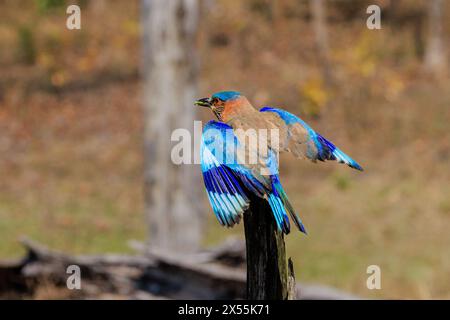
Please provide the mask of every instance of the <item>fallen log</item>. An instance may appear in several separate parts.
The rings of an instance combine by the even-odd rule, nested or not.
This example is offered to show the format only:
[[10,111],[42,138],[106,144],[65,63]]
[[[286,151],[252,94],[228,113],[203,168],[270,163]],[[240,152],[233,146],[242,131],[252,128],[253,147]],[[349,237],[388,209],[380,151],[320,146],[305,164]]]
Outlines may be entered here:
[[77,290],[77,298],[93,298],[100,293],[118,295],[133,298],[149,298],[192,299],[238,299],[243,298],[245,289],[245,274],[227,266],[214,262],[198,264],[189,259],[185,261],[173,255],[158,253],[137,256],[111,255],[72,256],[49,249],[29,239],[22,239],[22,243],[27,249],[27,257],[19,261],[4,263],[0,263],[0,296],[8,296],[12,293],[16,296],[30,297],[40,283],[50,283],[59,287],[65,287],[69,275],[66,271],[68,266],[75,265],[79,267],[81,272],[82,290]]
[[[0,298],[33,298],[40,287],[50,285],[59,288],[58,293],[65,292],[64,298],[91,299],[244,299],[246,291],[246,270],[242,267],[245,260],[245,244],[236,240],[229,241],[218,247],[207,250],[191,256],[181,256],[165,252],[145,251],[145,254],[131,255],[80,255],[74,256],[52,250],[27,238],[21,240],[28,252],[24,259],[0,262]],[[289,296],[304,299],[351,299],[355,297],[327,287],[295,284],[292,271],[292,263],[288,262],[289,276]],[[81,290],[69,290],[66,284],[68,278],[67,267],[72,265],[79,266],[81,273]],[[135,242],[134,247],[140,247]]]

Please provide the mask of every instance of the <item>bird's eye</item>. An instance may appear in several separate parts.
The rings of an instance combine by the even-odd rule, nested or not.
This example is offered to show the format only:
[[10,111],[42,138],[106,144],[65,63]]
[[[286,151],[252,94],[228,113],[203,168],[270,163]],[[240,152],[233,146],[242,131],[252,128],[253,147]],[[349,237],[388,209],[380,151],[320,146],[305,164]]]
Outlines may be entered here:
[[219,100],[217,98],[213,98],[211,102],[212,102],[213,105],[217,104]]

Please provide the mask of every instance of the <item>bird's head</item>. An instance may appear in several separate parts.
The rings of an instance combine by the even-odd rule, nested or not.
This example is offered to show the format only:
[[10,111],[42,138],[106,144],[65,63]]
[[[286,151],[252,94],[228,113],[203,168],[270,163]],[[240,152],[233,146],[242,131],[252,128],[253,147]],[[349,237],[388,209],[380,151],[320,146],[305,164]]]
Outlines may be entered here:
[[226,115],[230,113],[231,110],[236,109],[236,107],[247,101],[245,97],[238,92],[234,91],[221,91],[223,92],[218,92],[207,98],[203,98],[196,101],[194,105],[210,108],[216,116],[220,121],[226,121]]

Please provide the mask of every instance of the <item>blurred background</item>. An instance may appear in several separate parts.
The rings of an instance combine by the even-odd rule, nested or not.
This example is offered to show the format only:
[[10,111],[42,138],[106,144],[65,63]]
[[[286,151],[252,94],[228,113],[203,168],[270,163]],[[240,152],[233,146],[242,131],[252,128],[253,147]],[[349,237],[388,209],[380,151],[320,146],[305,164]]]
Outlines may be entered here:
[[[308,237],[293,231],[286,239],[288,255],[294,260],[297,281],[326,284],[363,297],[389,298],[450,299],[450,89],[448,55],[450,28],[450,3],[439,0],[324,0],[254,0],[240,1],[211,0],[199,2],[198,28],[191,44],[196,63],[197,99],[224,90],[239,90],[257,106],[270,105],[284,108],[298,115],[362,165],[366,171],[360,173],[335,163],[315,164],[283,155],[281,159],[281,181],[309,231]],[[18,237],[25,235],[52,248],[72,254],[129,253],[129,239],[145,241],[149,238],[145,206],[145,170],[153,164],[146,164],[144,96],[148,84],[144,84],[141,23],[142,7],[140,1],[0,0],[0,259],[18,258],[25,254]],[[203,209],[200,245],[205,247],[219,244],[230,236],[243,237],[242,225],[232,229],[221,228],[208,206],[203,186],[198,184]],[[380,266],[382,273],[382,290],[368,290],[366,268],[374,264]],[[75,2],[81,9],[81,30],[68,30],[66,8]],[[373,3],[382,9],[380,30],[368,30],[366,9]],[[201,109],[194,119],[209,120],[213,114]],[[190,169],[200,177],[198,165]]]

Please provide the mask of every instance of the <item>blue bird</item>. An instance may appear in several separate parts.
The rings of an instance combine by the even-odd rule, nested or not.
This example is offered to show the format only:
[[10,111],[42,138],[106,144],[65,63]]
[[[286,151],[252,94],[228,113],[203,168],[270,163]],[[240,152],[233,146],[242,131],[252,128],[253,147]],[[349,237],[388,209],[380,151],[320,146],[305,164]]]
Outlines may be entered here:
[[[211,121],[206,124],[203,131],[201,145],[201,168],[208,197],[212,208],[219,222],[224,226],[231,227],[240,222],[243,214],[250,206],[249,194],[253,194],[268,201],[273,213],[278,229],[286,234],[290,233],[290,226],[289,215],[298,229],[306,235],[306,230],[301,220],[290,203],[288,198],[280,182],[278,172],[278,152],[290,152],[299,158],[306,158],[314,162],[319,161],[333,160],[346,164],[352,168],[362,171],[362,167],[328,140],[316,132],[300,118],[284,110],[270,107],[265,107],[259,110],[255,109],[249,102],[246,97],[235,91],[225,91],[216,93],[210,97],[197,100],[195,105],[210,108],[219,121]],[[258,132],[265,132],[264,139],[259,139]],[[257,143],[250,143],[254,137]],[[266,132],[276,132],[275,136]],[[260,147],[265,143],[268,147]]]

